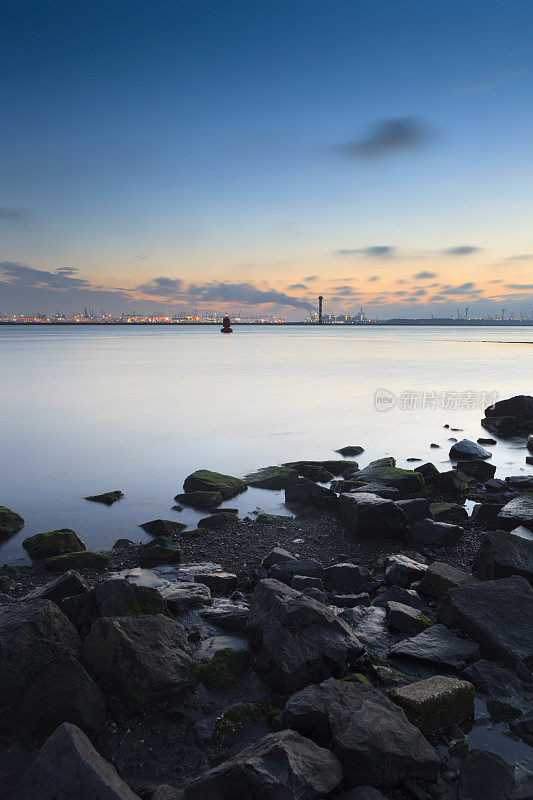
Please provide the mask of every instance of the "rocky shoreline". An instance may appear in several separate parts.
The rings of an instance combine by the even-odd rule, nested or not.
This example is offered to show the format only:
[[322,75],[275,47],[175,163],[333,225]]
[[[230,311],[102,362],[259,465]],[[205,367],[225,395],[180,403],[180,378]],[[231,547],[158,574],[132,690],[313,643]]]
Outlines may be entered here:
[[[200,470],[189,476],[174,502],[206,510],[196,530],[171,520],[153,520],[141,525],[153,538],[146,544],[120,539],[109,553],[89,552],[73,530],[49,531],[23,540],[32,565],[0,568],[0,796],[1,800],[139,799],[364,800],[526,800],[533,797],[531,746],[533,742],[533,476],[522,473],[500,481],[489,458],[497,440],[453,442],[450,453],[455,468],[440,472],[431,462],[400,470],[390,456],[360,467],[362,448],[348,445],[336,460],[292,462],[263,468],[242,478]],[[487,409],[482,425],[497,437],[513,436],[526,443],[529,464],[533,450],[533,397],[518,396]],[[282,491],[294,517],[268,515],[242,519],[228,505],[249,486]],[[13,511],[0,506],[0,536],[21,531],[25,521]],[[86,499],[111,504],[123,495],[117,490]],[[466,499],[475,504],[471,516],[464,509]]]

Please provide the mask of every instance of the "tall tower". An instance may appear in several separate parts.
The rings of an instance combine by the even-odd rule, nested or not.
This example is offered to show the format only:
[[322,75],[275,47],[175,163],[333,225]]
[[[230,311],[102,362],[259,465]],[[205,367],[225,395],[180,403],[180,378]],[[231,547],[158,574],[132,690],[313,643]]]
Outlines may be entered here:
[[318,323],[322,325],[322,307],[323,297],[319,295],[318,300],[318,304],[319,302],[318,309]]

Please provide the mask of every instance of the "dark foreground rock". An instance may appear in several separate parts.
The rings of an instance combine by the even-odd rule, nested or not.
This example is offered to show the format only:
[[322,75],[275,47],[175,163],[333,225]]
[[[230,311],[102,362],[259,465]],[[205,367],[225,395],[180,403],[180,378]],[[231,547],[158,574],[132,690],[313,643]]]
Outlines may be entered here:
[[42,559],[67,553],[81,552],[86,549],[85,545],[73,530],[69,529],[61,529],[37,534],[24,540],[22,544],[32,559]]
[[355,494],[345,493],[339,497],[340,513],[347,530],[359,538],[377,539],[382,538],[388,539],[403,538],[407,528],[407,517],[404,511],[391,500],[385,499],[370,493],[363,492]]
[[275,580],[268,579],[260,582],[254,592],[250,608],[248,625],[254,647],[258,653],[256,669],[280,691],[295,691],[310,683],[323,680],[328,677],[341,675],[345,672],[351,660],[363,654],[363,648],[349,626],[326,606]]
[[462,441],[454,443],[450,449],[449,454],[449,458],[457,461],[463,460],[480,459],[486,459],[492,456],[491,452],[487,450],[477,443],[467,439],[460,440]]
[[342,762],[344,783],[348,788],[367,784],[379,787],[394,787],[410,777],[434,782],[438,775],[439,760],[435,752],[416,727],[411,724],[398,706],[369,686],[338,680],[332,678],[318,685],[309,686],[291,697],[286,705],[282,716],[283,724],[332,749]]
[[407,535],[408,541],[415,546],[420,547],[446,547],[454,545],[461,538],[464,533],[464,527],[443,522],[437,522],[429,518],[420,520],[412,525]]
[[248,797],[257,800],[313,800],[328,794],[339,785],[342,777],[342,768],[336,756],[291,729],[269,735],[193,781],[185,790],[184,800],[243,800]]
[[47,740],[17,787],[13,800],[140,800],[137,796],[119,776],[114,767],[99,755],[85,734],[78,727],[64,722]]
[[462,672],[462,676],[473,684],[477,690],[491,696],[504,697],[516,694],[520,691],[521,687],[520,680],[512,673],[508,670],[498,665],[482,659],[470,665]]
[[446,626],[460,629],[480,645],[483,655],[511,663],[522,661],[532,668],[533,664],[533,589],[523,577],[514,576],[499,580],[487,581],[450,590],[439,604],[438,617]]
[[126,703],[133,706],[144,706],[162,698],[181,695],[189,686],[191,672],[195,663],[190,651],[185,630],[180,624],[162,615],[152,616],[108,618],[100,618],[94,623],[82,649],[82,661],[90,673],[94,675],[101,685],[116,694]]
[[476,643],[462,639],[450,632],[442,625],[434,625],[423,632],[411,638],[404,640],[393,646],[390,652],[391,656],[399,658],[434,664],[447,669],[458,670],[464,668],[466,664],[478,657],[478,647]]
[[502,527],[509,530],[522,525],[533,531],[533,492],[529,492],[515,498],[505,505],[499,513],[498,518]]
[[7,507],[0,506],[0,537],[7,537],[15,534],[24,526],[25,522],[21,516]]
[[472,684],[467,681],[447,676],[434,676],[396,689],[391,692],[391,699],[403,708],[409,720],[423,732],[427,733],[448,728],[473,716],[475,692]]
[[488,751],[474,749],[469,753],[464,762],[461,771],[458,789],[458,800],[529,800],[533,795],[533,775],[522,768],[516,767],[506,761],[498,754]]
[[525,578],[533,585],[533,539],[529,540],[505,531],[494,531],[486,535],[480,548],[473,561],[473,569],[474,575],[483,580],[501,579],[515,575],[519,575]]

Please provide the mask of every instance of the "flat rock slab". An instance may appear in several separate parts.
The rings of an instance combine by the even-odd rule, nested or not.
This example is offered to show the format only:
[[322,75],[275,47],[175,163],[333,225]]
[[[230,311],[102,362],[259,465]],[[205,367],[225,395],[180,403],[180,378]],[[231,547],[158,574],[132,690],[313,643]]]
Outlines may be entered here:
[[343,782],[349,787],[368,784],[379,787],[393,787],[410,778],[432,781],[437,777],[439,761],[435,752],[416,727],[410,723],[400,708],[373,688],[359,683],[329,679],[318,685],[312,685],[293,695],[287,703],[282,715],[283,724],[332,749],[343,764]]
[[434,676],[393,690],[390,694],[391,699],[403,708],[409,720],[423,732],[427,733],[448,728],[474,716],[474,707],[475,691],[473,685],[467,681],[447,676]]
[[388,625],[394,630],[411,636],[422,632],[434,624],[434,623],[418,610],[398,602],[390,601],[386,607],[386,617]]
[[393,646],[390,651],[391,656],[433,664],[445,668],[459,670],[463,668],[471,661],[478,657],[479,653],[478,645],[474,642],[462,639],[452,633],[443,625],[435,625],[425,631],[411,638],[406,639]]
[[391,586],[393,585],[408,589],[412,583],[421,579],[427,570],[427,565],[423,564],[403,555],[393,555],[387,557],[385,561],[385,575],[387,583]]
[[342,768],[337,758],[330,752],[294,731],[288,730],[268,735],[232,758],[193,780],[185,790],[184,800],[214,800],[220,798],[226,800],[243,800],[248,797],[257,800],[313,800],[328,794],[339,785],[342,777]]
[[521,683],[518,677],[508,670],[494,663],[482,659],[470,665],[461,673],[464,678],[472,683],[477,690],[491,696],[501,697],[505,697],[517,694],[521,691]]
[[408,541],[415,546],[430,547],[445,547],[455,545],[464,533],[464,528],[458,525],[435,521],[432,519],[427,518],[418,521],[412,525],[407,535]]
[[469,753],[463,763],[460,775],[457,795],[459,800],[526,800],[533,796],[533,776],[525,770],[507,762],[498,754],[488,751],[473,749]]
[[370,493],[362,492],[358,494],[341,494],[339,500],[341,517],[348,531],[360,538],[380,539],[403,538],[407,527],[407,518],[405,512],[391,500],[382,498]]
[[515,498],[505,505],[499,513],[498,517],[502,527],[509,530],[522,525],[533,531],[533,491]]
[[242,478],[248,486],[265,489],[278,490],[284,489],[288,486],[298,481],[298,472],[291,468],[280,466],[269,466],[248,474]]
[[396,639],[391,636],[386,621],[386,608],[370,606],[360,606],[355,608],[345,609],[339,616],[349,624],[357,638],[367,651],[381,658],[386,658],[391,647]]
[[495,531],[487,534],[484,539],[480,548],[473,561],[473,570],[475,575],[482,580],[488,580],[505,578],[514,575],[519,575],[525,578],[533,585],[533,539],[529,540],[516,535],[510,532],[500,531]]
[[422,594],[432,598],[440,600],[447,592],[450,589],[471,583],[478,583],[477,578],[463,571],[442,562],[433,562],[429,566],[420,583],[418,589]]
[[363,654],[363,647],[348,624],[325,605],[275,580],[268,579],[262,581],[256,586],[250,606],[248,626],[253,646],[258,654],[255,668],[280,691],[295,691],[310,683],[344,673],[351,661]]
[[480,645],[481,652],[488,657],[512,663],[522,661],[532,668],[533,662],[533,589],[524,578],[516,576],[499,580],[487,581],[450,590],[442,600],[438,608],[438,617],[446,626],[460,629]]
[[17,787],[13,800],[65,800],[72,798],[77,800],[141,800],[120,777],[113,766],[100,756],[84,733],[74,725],[64,722],[47,740]]

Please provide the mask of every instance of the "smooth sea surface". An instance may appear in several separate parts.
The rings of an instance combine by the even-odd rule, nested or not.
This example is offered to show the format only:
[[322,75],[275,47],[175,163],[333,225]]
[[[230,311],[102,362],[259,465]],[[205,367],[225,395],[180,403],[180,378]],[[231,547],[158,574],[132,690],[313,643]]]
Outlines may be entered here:
[[[26,563],[22,540],[33,533],[66,527],[74,528],[90,549],[108,548],[121,536],[138,542],[149,538],[138,525],[154,518],[175,519],[193,526],[206,512],[172,510],[174,495],[182,491],[183,478],[196,469],[207,468],[239,476],[262,466],[294,460],[336,458],[335,449],[351,444],[366,448],[359,465],[389,454],[403,467],[410,456],[433,461],[441,470],[448,469],[449,436],[473,438],[490,435],[480,427],[484,407],[498,397],[532,393],[533,328],[446,328],[315,326],[235,327],[233,335],[222,336],[217,326],[91,327],[0,327],[1,392],[0,397],[0,503],[22,514],[27,524],[17,535],[0,544],[0,562]],[[251,516],[259,510],[289,514],[283,505],[283,493],[252,489],[225,504]],[[533,472],[525,463],[524,441],[510,441],[491,448],[499,476]],[[126,497],[110,507],[85,501],[86,495],[121,489]],[[464,430],[455,433],[443,427],[444,423]]]

